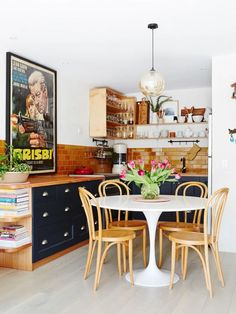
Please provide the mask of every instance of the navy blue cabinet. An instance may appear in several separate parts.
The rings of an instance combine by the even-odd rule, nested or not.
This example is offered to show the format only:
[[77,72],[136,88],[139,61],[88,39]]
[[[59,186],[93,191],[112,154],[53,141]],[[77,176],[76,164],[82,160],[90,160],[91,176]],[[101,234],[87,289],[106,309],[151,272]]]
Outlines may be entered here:
[[[206,176],[184,176],[177,182],[165,182],[165,183],[161,185],[160,192],[162,194],[170,195],[174,195],[177,185],[178,185],[185,182],[194,181],[202,182],[206,184],[207,186],[208,180]],[[162,221],[175,221],[176,217],[175,213],[171,212],[164,212],[166,213],[162,213],[159,220]],[[132,218],[135,219],[145,219],[145,217],[143,213],[139,212],[132,212]],[[130,185],[131,190],[133,195],[134,194],[140,194],[140,188],[139,188],[132,182]],[[188,192],[189,197],[190,196],[199,196],[199,189],[195,188],[191,188]],[[190,217],[191,220],[191,214],[189,217]],[[180,193],[181,195],[181,190]]]
[[[77,187],[82,186],[89,190],[93,195],[98,196],[98,186],[101,181],[97,180],[84,182],[74,183],[32,188],[32,202],[33,224],[32,236],[33,256],[33,262],[35,262],[67,248],[84,240],[88,239],[88,231],[87,222],[84,210],[82,206]],[[95,212],[95,228],[97,224]]]

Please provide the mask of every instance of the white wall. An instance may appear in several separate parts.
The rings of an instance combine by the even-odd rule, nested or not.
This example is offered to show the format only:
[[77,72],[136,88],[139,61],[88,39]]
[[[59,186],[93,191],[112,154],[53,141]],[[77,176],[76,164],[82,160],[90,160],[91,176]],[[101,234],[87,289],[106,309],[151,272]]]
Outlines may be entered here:
[[[172,96],[172,98],[179,101],[179,105],[181,109],[182,108],[186,106],[188,108],[192,106],[197,107],[211,107],[211,87],[203,87],[199,88],[184,89],[170,90],[166,90],[163,94],[168,96]],[[143,96],[142,93],[132,93],[134,94],[129,94],[130,96],[132,95],[138,98],[136,99],[140,101]]]
[[[57,128],[57,142],[61,144],[84,145],[88,146],[93,145],[89,136],[89,105],[88,107],[89,99],[89,86],[85,85],[78,75],[79,69],[60,64],[53,64],[48,60],[46,58],[42,60],[36,57],[37,55],[33,57],[27,54],[26,49],[20,49],[18,50],[14,50],[15,53],[31,60],[45,65],[54,69],[57,71]],[[1,141],[5,139],[5,127],[6,105],[6,82],[5,78],[6,66],[6,51],[10,50],[5,46],[5,51],[1,48],[0,59],[0,137]]]
[[228,132],[228,128],[232,129],[236,128],[236,99],[231,98],[233,90],[230,86],[232,83],[236,82],[236,55],[230,55],[228,56],[218,56],[213,58],[212,89],[213,130],[213,191],[221,187],[226,186],[230,188],[230,193],[223,217],[220,241],[220,250],[227,251],[236,252],[236,178],[236,172],[235,168],[236,160],[236,143],[230,143],[230,138]]

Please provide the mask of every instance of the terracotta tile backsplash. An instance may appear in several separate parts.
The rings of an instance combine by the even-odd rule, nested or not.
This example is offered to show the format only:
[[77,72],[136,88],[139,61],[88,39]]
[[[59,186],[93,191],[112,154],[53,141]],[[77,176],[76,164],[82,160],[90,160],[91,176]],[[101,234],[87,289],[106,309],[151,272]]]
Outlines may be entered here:
[[[112,164],[111,159],[105,159],[107,160],[99,159],[95,159],[94,156],[97,149],[96,147],[85,146],[69,145],[57,144],[57,174],[62,175],[66,175],[74,172],[75,168],[82,166],[88,166],[92,168],[96,172],[111,172]],[[0,154],[4,153],[4,141],[0,139]]]
[[190,171],[196,172],[198,171],[202,173],[207,172],[208,163],[207,152],[208,148],[201,148],[196,157],[191,161],[187,159],[187,153],[191,148],[133,148],[128,150],[128,160],[134,160],[136,161],[141,158],[144,160],[145,166],[148,169],[150,166],[152,160],[163,160],[166,158],[171,162],[172,166],[176,168],[179,172],[182,167],[181,157],[186,157],[186,162],[187,172],[192,172]]
[[[82,166],[88,166],[92,168],[96,172],[111,172],[112,167],[112,163],[111,159],[95,159],[94,156],[97,149],[96,147],[84,146],[71,145],[57,144],[57,174],[66,175],[73,172],[77,167]],[[152,159],[159,160],[164,160],[165,158],[169,159],[173,167],[174,167],[179,171],[182,166],[181,158],[184,157],[186,158],[186,162],[187,172],[196,171],[207,172],[207,148],[201,148],[194,160],[190,161],[187,158],[187,152],[191,149],[189,148],[130,148],[128,150],[128,160],[137,160],[141,158],[144,159],[145,166],[146,168],[150,167],[150,163]],[[4,153],[4,141],[0,139],[0,153]]]

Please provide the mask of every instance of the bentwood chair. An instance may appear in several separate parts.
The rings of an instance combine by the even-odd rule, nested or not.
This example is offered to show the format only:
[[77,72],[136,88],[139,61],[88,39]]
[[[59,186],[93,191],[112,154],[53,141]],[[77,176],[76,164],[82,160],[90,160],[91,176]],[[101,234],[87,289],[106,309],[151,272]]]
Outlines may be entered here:
[[[215,262],[218,276],[222,286],[224,286],[224,281],[218,247],[218,242],[220,227],[221,222],[223,213],[229,190],[228,188],[223,188],[216,191],[210,198],[207,202],[206,207],[204,213],[204,232],[174,232],[169,234],[169,239],[172,243],[171,266],[170,289],[173,287],[173,283],[175,268],[176,250],[183,247],[184,253],[184,259],[182,260],[183,276],[185,280],[187,271],[188,248],[191,248],[197,253],[201,260],[205,277],[206,285],[212,298],[212,287],[210,275],[209,259],[208,254],[208,245],[211,248]],[[210,230],[208,230],[208,223],[209,211],[211,219]],[[201,248],[204,248],[203,253]]]
[[[136,236],[141,236],[143,241],[143,263],[145,268],[147,264],[146,255],[146,249],[147,229],[147,225],[146,221],[142,220],[128,220],[128,211],[125,212],[125,215],[123,221],[121,215],[121,211],[118,211],[118,215],[117,220],[114,221],[113,216],[113,211],[110,209],[105,209],[105,220],[107,229],[120,230],[128,230],[136,232]],[[119,180],[108,180],[100,183],[98,190],[100,196],[107,196],[107,192],[111,187],[115,191],[120,195],[129,195],[129,189],[127,185]]]
[[[186,231],[198,231],[202,228],[201,221],[202,213],[202,209],[200,210],[196,210],[192,213],[193,217],[191,222],[188,222],[188,217],[190,213],[186,211],[182,213],[183,217],[182,218],[183,221],[180,221],[180,213],[176,211],[176,221],[162,221],[158,223],[158,230],[159,240],[158,238],[159,248],[158,267],[160,268],[162,266],[163,258],[163,236],[168,238],[169,232]],[[176,188],[175,195],[180,195],[181,191],[183,196],[189,195],[191,188],[198,189],[200,193],[200,197],[207,197],[208,192],[208,188],[205,184],[201,182],[189,181],[190,182],[185,182],[181,184]]]
[[[95,197],[88,191],[80,186],[79,193],[82,203],[87,219],[89,231],[89,242],[87,259],[84,276],[84,279],[86,279],[89,273],[91,266],[93,255],[97,244],[97,257],[95,277],[94,286],[94,290],[96,290],[99,284],[102,268],[106,255],[108,251],[113,245],[117,245],[117,249],[118,265],[119,275],[123,274],[122,273],[121,266],[121,246],[125,246],[128,242],[129,265],[130,281],[133,286],[133,259],[132,261],[133,239],[135,238],[135,234],[133,231],[123,230],[112,230],[102,229],[102,222],[101,211]],[[90,202],[92,199],[96,206],[98,221],[98,229],[99,230],[95,231],[94,219],[92,206]],[[105,247],[103,251],[102,247],[102,243],[105,243]]]

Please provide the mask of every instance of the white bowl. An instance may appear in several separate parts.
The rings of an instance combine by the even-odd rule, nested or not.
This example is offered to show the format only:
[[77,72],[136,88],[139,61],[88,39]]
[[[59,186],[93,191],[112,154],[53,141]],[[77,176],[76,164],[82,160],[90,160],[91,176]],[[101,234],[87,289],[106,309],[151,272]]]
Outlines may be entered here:
[[7,172],[2,176],[4,177],[0,178],[0,183],[22,183],[27,181],[29,174],[29,172]]
[[202,122],[203,118],[203,115],[195,115],[193,116],[192,117],[193,121],[197,123]]

